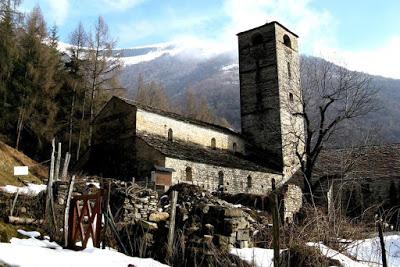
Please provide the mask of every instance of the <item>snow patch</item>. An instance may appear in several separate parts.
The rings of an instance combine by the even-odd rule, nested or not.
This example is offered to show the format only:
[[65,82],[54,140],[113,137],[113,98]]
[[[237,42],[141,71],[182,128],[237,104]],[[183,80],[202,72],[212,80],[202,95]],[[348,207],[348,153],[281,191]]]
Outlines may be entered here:
[[19,194],[27,195],[31,195],[34,196],[39,194],[42,191],[46,190],[46,185],[42,184],[36,184],[28,183],[28,185],[27,186],[17,187],[19,186],[8,185],[0,187],[0,191],[1,191],[12,194],[16,193],[18,190]]
[[[12,238],[10,243],[0,243],[0,265],[3,264],[13,266],[19,266],[24,267],[37,266],[48,267],[46,266],[71,267],[79,267],[96,266],[100,267],[117,266],[125,267],[131,264],[142,267],[163,267],[168,265],[163,264],[152,259],[145,259],[127,256],[123,254],[110,249],[88,248],[82,251],[75,251],[64,249],[54,242],[50,242],[47,240],[39,240],[32,237],[28,239],[24,239]],[[32,236],[36,236],[36,233],[23,231],[23,233]]]
[[258,267],[268,267],[273,266],[273,249],[266,249],[260,248],[254,247],[256,248],[241,248],[243,249],[231,248],[230,253],[239,257],[240,258],[253,266]]
[[238,64],[235,63],[233,64],[226,65],[221,68],[222,71],[227,71],[235,69],[238,67]]

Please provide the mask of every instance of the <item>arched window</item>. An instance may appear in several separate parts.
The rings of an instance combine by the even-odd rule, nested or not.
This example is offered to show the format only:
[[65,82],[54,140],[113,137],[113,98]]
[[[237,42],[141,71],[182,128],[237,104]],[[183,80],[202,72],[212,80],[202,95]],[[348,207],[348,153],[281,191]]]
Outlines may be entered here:
[[247,188],[251,188],[252,186],[252,177],[249,175],[247,178]]
[[168,131],[168,141],[172,141],[173,139],[173,130],[170,128]]
[[218,184],[219,186],[223,186],[224,184],[224,173],[221,171],[219,171],[218,174]]
[[292,93],[289,93],[289,101],[292,103],[294,101],[294,97]]
[[286,46],[290,48],[291,48],[291,41],[288,35],[285,34],[283,37],[283,41]]
[[186,170],[186,181],[192,181],[192,169],[191,167],[187,167]]
[[233,147],[232,148],[234,153],[238,152],[237,151],[237,144],[235,143],[233,143]]
[[288,78],[291,79],[291,71],[290,62],[287,62],[287,68]]
[[261,34],[257,33],[253,35],[251,41],[252,39],[252,45],[254,46],[259,45],[263,43],[263,38]]
[[216,140],[217,139],[213,138],[211,140],[211,147],[212,149],[216,149]]

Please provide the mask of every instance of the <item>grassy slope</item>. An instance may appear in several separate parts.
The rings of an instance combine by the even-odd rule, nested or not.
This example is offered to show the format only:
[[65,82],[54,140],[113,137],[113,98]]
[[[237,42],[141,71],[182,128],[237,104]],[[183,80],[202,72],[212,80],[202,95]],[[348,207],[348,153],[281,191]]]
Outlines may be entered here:
[[29,168],[29,176],[22,176],[19,178],[25,182],[42,183],[43,179],[47,177],[47,168],[43,166],[39,165],[33,160],[28,157],[24,154],[1,142],[0,143],[0,186],[7,185],[7,184],[20,186],[24,184],[17,178],[13,176],[13,166],[33,166]]

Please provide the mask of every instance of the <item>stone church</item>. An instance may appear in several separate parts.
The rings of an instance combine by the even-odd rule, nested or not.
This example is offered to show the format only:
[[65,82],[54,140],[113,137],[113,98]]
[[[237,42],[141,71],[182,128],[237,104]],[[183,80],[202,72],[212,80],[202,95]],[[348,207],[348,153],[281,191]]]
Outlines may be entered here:
[[146,106],[128,99],[113,97],[104,107],[96,118],[92,144],[87,166],[96,166],[96,172],[106,177],[119,177],[123,179],[146,179],[166,188],[177,183],[193,183],[211,191],[223,190],[232,193],[246,192],[257,194],[263,194],[271,190],[272,180],[279,186],[285,184],[299,168],[299,163],[295,155],[296,150],[301,153],[303,148],[304,126],[302,119],[291,114],[301,111],[301,94],[299,72],[298,36],[278,22],[271,22],[259,27],[238,33],[241,118],[241,133],[219,126],[187,118],[181,115]]

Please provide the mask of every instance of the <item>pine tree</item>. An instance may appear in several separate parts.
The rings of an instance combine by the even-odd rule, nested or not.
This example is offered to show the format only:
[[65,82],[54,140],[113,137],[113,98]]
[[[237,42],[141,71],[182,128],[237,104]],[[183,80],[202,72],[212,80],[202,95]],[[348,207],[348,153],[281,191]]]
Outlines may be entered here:
[[18,2],[4,1],[0,1],[0,78],[0,132],[7,133],[10,129],[13,120],[15,120],[14,115],[14,93],[12,89],[13,79],[13,74],[18,56],[18,51],[15,45],[16,41],[15,32],[15,22],[14,18],[16,13],[15,8],[18,4]]
[[18,83],[18,87],[21,98],[19,105],[19,113],[17,125],[17,134],[16,147],[18,148],[20,143],[22,130],[26,127],[33,134],[37,141],[37,149],[39,152],[44,142],[49,142],[57,131],[55,123],[58,108],[55,99],[61,84],[58,80],[58,76],[61,66],[61,59],[56,50],[45,44],[47,37],[46,25],[40,9],[36,6],[30,14],[27,19],[24,33],[21,38],[20,43],[21,56],[18,64],[20,77]]

